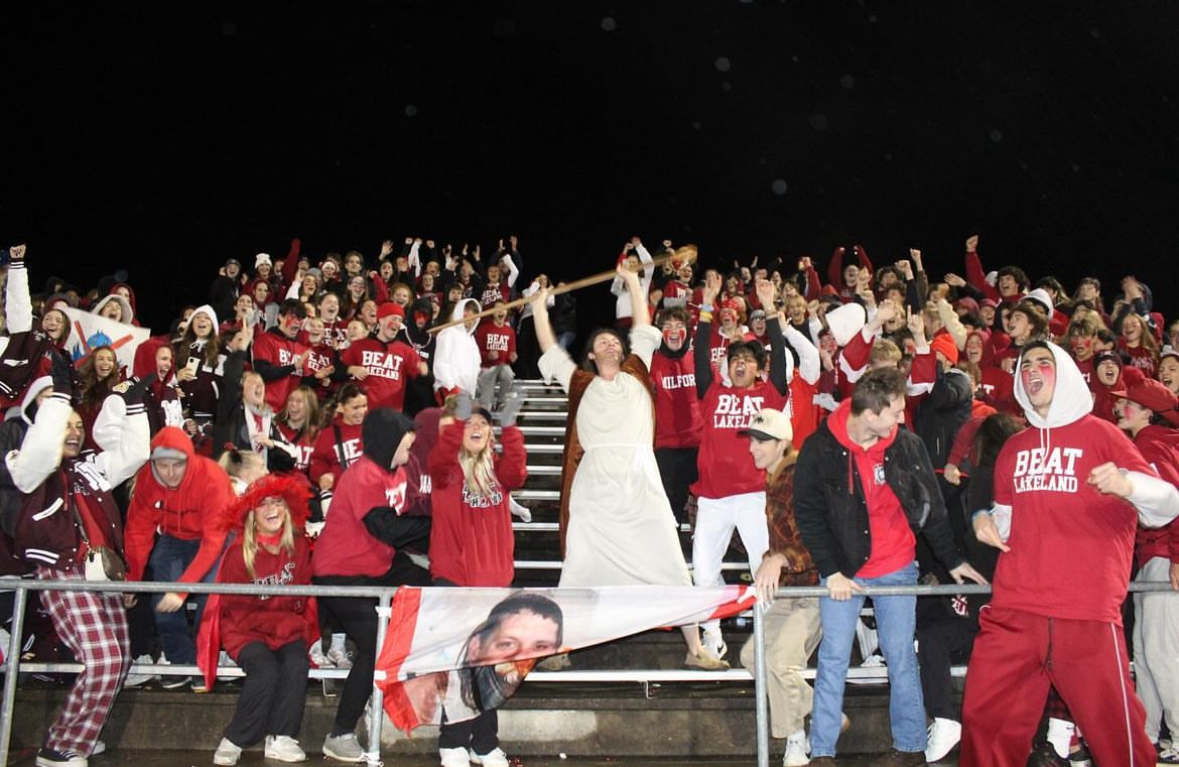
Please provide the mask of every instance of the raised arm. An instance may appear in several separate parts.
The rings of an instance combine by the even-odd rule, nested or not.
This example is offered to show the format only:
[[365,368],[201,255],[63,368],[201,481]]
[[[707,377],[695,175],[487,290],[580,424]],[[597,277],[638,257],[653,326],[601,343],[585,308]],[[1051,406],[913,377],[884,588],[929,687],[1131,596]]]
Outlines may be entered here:
[[543,354],[556,345],[556,339],[552,329],[548,311],[549,301],[549,287],[540,287],[528,297],[533,311],[534,327],[539,347]]
[[[651,322],[648,306],[647,293],[638,274],[629,270],[623,263],[617,267],[618,275],[623,281],[630,295],[633,315],[633,327],[649,326]],[[646,259],[650,259],[649,253]]]
[[23,243],[10,248],[10,264],[6,289],[6,303],[5,307],[7,329],[10,334],[31,331],[33,318],[29,289],[28,274],[24,259],[26,247]]
[[695,376],[697,395],[698,399],[703,399],[712,383],[713,375],[710,347],[711,343],[712,319],[716,300],[720,292],[722,282],[718,273],[711,271],[706,274],[704,287],[702,289],[702,300],[697,327],[694,350]]
[[[786,394],[788,390],[788,382],[785,345],[778,314],[776,312],[767,314],[767,335],[769,336],[771,348],[769,374],[770,382],[780,394]],[[762,306],[774,307],[775,286],[767,280],[758,280],[756,287],[756,292],[758,299]]]

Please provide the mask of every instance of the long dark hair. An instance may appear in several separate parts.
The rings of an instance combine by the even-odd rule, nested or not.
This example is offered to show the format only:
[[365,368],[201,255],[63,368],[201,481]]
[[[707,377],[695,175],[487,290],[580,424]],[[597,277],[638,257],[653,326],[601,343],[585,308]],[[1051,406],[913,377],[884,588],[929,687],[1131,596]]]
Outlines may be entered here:
[[597,374],[598,370],[597,366],[590,357],[596,339],[602,335],[607,334],[615,336],[620,342],[622,347],[623,360],[630,354],[629,347],[627,340],[620,332],[611,328],[604,328],[599,328],[592,332],[585,345],[583,356],[582,369],[592,373]]
[[994,466],[998,456],[1003,446],[1008,439],[1023,428],[1019,420],[1010,414],[1004,413],[996,413],[987,417],[980,426],[973,440],[972,451],[976,459],[976,466]]

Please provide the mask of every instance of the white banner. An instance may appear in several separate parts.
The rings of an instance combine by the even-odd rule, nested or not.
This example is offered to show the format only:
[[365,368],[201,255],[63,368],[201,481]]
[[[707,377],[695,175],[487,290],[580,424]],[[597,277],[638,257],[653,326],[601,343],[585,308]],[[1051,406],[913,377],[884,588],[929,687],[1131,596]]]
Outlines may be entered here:
[[663,627],[686,625],[734,615],[752,607],[756,597],[753,588],[738,586],[710,588],[649,586],[632,586],[588,589],[532,589],[400,588],[395,596],[388,633],[376,665],[376,682],[384,689],[386,711],[395,725],[406,732],[421,724],[440,724],[443,709],[449,722],[462,721],[499,706],[513,694],[538,659]]
[[133,368],[135,352],[139,345],[150,337],[150,329],[126,324],[80,310],[71,308],[63,308],[70,321],[70,332],[66,344],[66,350],[77,367],[95,348],[106,345],[114,348],[119,367],[127,378]]

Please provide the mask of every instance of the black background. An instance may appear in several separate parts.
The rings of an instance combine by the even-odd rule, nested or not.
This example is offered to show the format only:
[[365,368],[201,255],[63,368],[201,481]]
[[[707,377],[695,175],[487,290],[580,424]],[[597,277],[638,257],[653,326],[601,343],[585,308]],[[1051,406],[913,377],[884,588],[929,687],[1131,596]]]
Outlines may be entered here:
[[[1121,275],[1133,271],[1154,288],[1157,305],[1170,310],[1179,206],[1179,4],[1171,2],[740,2],[550,2],[433,2],[230,4],[184,3],[22,4],[6,7],[1,25],[3,151],[0,161],[0,237],[4,243],[28,238],[35,285],[52,271],[85,285],[121,266],[129,269],[144,320],[160,328],[182,303],[200,303],[219,263],[233,255],[249,265],[258,250],[280,257],[296,234],[312,256],[355,248],[373,258],[382,238],[412,234],[491,247],[499,235],[518,232],[529,269],[569,278],[608,268],[628,236],[699,242],[705,264],[808,253],[825,263],[834,245],[862,242],[878,265],[921,247],[931,272],[962,271],[962,239],[977,230],[986,268],[1019,263],[1034,277],[1054,272],[1070,288],[1086,273],[1102,276],[1109,300]],[[583,307],[599,302],[608,316],[613,301],[601,291],[584,294]]]

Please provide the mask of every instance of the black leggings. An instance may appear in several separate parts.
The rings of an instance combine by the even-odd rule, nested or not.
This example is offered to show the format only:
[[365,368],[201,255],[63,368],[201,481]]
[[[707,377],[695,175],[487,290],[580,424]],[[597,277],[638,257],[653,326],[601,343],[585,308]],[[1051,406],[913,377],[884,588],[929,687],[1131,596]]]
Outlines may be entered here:
[[309,662],[306,643],[300,638],[273,651],[263,642],[251,642],[240,651],[237,660],[246,675],[233,718],[225,731],[225,737],[238,747],[245,748],[260,742],[268,735],[298,736],[304,711]]

